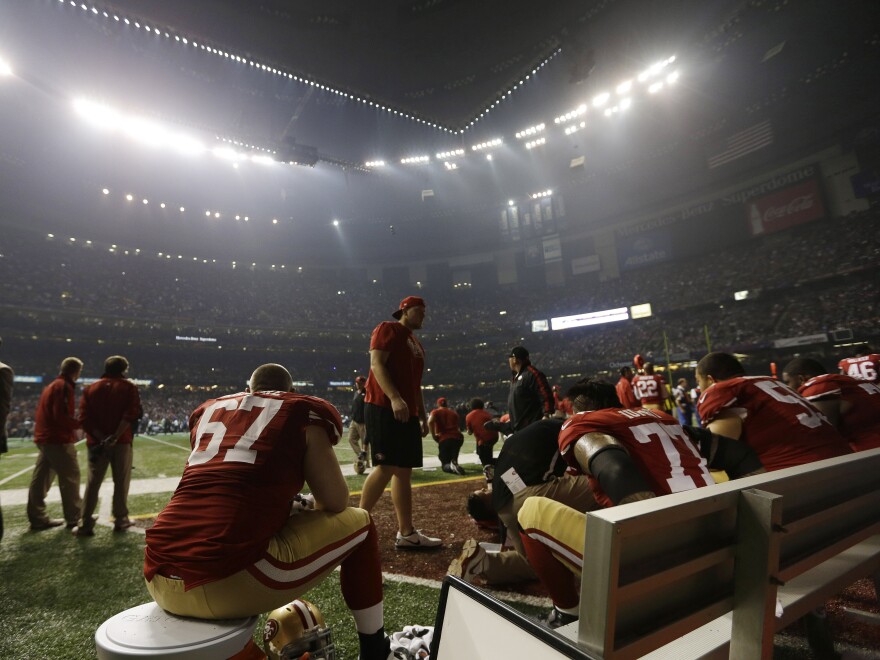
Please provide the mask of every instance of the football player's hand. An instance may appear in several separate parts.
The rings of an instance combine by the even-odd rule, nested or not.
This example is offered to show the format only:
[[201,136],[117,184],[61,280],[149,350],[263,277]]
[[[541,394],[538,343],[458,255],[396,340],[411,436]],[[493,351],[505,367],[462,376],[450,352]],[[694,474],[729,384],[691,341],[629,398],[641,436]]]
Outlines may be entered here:
[[395,420],[399,422],[404,423],[408,421],[410,416],[409,412],[409,408],[406,402],[399,396],[390,399],[392,406],[392,410]]

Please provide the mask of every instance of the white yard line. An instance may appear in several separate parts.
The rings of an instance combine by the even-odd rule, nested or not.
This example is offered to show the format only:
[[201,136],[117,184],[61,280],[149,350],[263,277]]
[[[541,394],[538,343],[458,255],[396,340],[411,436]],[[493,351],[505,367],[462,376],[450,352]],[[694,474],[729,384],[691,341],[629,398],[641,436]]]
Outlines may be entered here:
[[144,434],[140,434],[138,437],[146,438],[147,439],[179,449],[180,449],[188,453],[192,452],[190,447],[183,447],[149,435]]
[[[34,468],[34,464],[27,467],[1,480],[0,481],[0,486],[1,486],[18,477],[29,472],[32,472]],[[37,454],[29,454],[25,456],[37,458],[36,457],[40,454],[36,453]],[[81,440],[77,442],[76,441],[75,446],[77,446],[85,442],[85,440]]]

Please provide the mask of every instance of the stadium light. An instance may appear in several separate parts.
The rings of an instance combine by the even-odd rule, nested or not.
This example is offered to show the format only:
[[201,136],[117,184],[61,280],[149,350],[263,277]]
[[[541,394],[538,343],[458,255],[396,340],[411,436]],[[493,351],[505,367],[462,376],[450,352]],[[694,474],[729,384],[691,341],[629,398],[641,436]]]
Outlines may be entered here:
[[11,66],[8,62],[1,58],[0,59],[0,77],[11,76],[13,73]]
[[121,124],[122,118],[116,111],[105,105],[82,98],[78,98],[73,101],[73,105],[76,112],[86,120],[100,128],[112,130],[116,128]]
[[616,90],[617,94],[620,95],[626,94],[630,92],[632,88],[632,80],[627,80],[617,85]]

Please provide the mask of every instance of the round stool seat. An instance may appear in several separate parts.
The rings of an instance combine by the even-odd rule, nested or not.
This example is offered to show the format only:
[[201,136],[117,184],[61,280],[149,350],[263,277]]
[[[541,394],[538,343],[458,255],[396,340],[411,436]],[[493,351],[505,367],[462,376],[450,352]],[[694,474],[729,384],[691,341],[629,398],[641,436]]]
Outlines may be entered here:
[[153,601],[118,613],[103,623],[95,634],[97,657],[102,660],[114,660],[128,658],[173,658],[183,660],[215,660],[229,658],[242,650],[252,637],[257,621],[257,617],[227,620],[208,620],[180,617],[165,612]]

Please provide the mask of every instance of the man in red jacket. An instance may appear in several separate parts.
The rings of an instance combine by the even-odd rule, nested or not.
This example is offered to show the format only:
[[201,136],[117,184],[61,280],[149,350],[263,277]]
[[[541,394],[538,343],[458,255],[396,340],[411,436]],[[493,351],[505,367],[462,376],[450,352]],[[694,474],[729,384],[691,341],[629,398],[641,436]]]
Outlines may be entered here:
[[632,368],[626,366],[620,369],[620,378],[616,386],[617,395],[623,407],[630,409],[639,407],[640,403],[635,395],[632,382],[634,374]]
[[[79,378],[83,364],[78,358],[68,357],[62,361],[59,375],[44,389],[39,400],[35,418],[34,439],[39,452],[28,493],[27,514],[32,532],[66,524],[68,529],[73,529],[79,524],[82,502],[80,495],[80,471],[74,444],[81,425],[75,416],[75,382]],[[46,513],[45,498],[57,473],[65,521],[49,519]]]
[[127,500],[132,464],[132,424],[141,414],[140,398],[137,387],[125,377],[129,364],[123,356],[112,356],[106,359],[102,378],[84,389],[80,404],[80,421],[86,434],[89,455],[88,480],[84,496],[83,523],[76,531],[77,536],[94,536],[94,522],[93,515],[97,503],[99,491],[108,467],[111,468],[114,485],[112,512],[114,520],[114,531],[124,531],[132,525],[128,517]]
[[494,465],[493,448],[498,439],[498,431],[484,428],[484,424],[493,419],[493,415],[485,407],[483,400],[479,398],[473,398],[470,403],[471,410],[467,415],[465,420],[467,432],[474,434],[477,444],[476,452],[483,466]]

